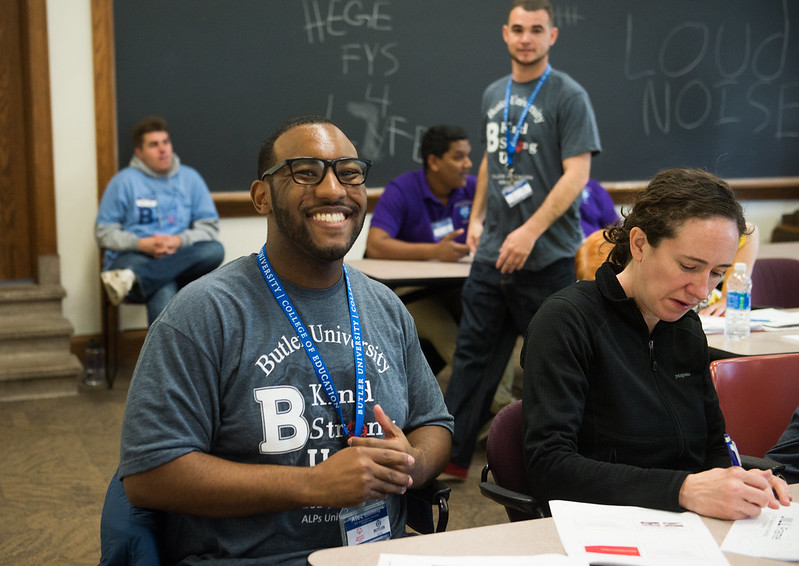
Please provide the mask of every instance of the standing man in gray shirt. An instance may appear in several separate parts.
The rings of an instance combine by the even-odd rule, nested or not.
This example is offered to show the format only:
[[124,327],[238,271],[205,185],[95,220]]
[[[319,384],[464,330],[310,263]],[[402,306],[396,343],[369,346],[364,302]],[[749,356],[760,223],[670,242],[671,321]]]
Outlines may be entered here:
[[592,156],[601,150],[593,108],[585,90],[568,75],[551,67],[548,53],[558,38],[558,29],[553,24],[553,8],[548,0],[515,0],[502,34],[511,58],[512,73],[490,84],[483,95],[482,109],[485,152],[480,166],[466,243],[476,255],[470,274],[462,290],[463,312],[459,328],[451,382],[444,397],[455,420],[452,456],[445,472],[449,478],[466,478],[480,427],[489,419],[491,401],[518,335],[523,334],[530,320],[545,298],[575,281],[574,255],[582,240],[578,199],[589,178]]

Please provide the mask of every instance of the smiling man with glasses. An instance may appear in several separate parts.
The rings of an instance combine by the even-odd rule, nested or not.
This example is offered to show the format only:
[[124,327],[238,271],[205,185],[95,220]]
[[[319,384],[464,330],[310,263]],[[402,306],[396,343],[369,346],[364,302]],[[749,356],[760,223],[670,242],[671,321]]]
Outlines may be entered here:
[[325,117],[302,117],[283,124],[263,144],[259,155],[257,178],[251,185],[251,198],[258,213],[268,217],[266,243],[259,253],[237,259],[187,289],[174,299],[151,329],[133,378],[123,426],[119,474],[132,505],[167,511],[164,534],[168,562],[255,563],[302,565],[313,550],[342,544],[342,522],[379,516],[380,536],[403,536],[406,512],[401,496],[412,486],[422,486],[442,470],[449,456],[453,420],[419,345],[413,320],[393,292],[342,262],[365,222],[368,160],[359,158],[351,141]]

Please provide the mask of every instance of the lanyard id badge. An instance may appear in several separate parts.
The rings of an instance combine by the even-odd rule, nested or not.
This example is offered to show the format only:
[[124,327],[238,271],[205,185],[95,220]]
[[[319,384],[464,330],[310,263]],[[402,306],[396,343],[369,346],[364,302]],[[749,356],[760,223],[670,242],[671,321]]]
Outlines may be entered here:
[[532,195],[533,191],[528,181],[523,181],[514,185],[510,185],[503,188],[502,193],[509,207],[512,208]]
[[525,120],[539,92],[551,73],[551,65],[547,64],[546,68],[529,97],[518,119],[515,130],[511,127],[510,118],[511,93],[513,81],[511,76],[508,80],[506,88],[504,111],[503,116],[504,123],[507,124],[506,134],[507,152],[507,163],[510,186],[515,185],[513,162],[514,157]]
[[386,502],[381,500],[375,500],[363,504],[357,507],[340,509],[339,520],[343,545],[350,546],[390,539],[391,531]]
[[364,424],[365,414],[365,372],[364,353],[360,321],[346,268],[343,268],[349,310],[356,378],[356,401],[354,422],[347,423],[344,419],[343,413],[337,390],[330,374],[310,334],[304,325],[286,292],[280,283],[268,259],[264,244],[258,255],[258,264],[267,285],[297,334],[316,373],[317,378],[338,416],[346,436],[365,436]]
[[443,238],[449,234],[454,231],[454,225],[452,219],[450,217],[431,223],[434,238],[439,241]]

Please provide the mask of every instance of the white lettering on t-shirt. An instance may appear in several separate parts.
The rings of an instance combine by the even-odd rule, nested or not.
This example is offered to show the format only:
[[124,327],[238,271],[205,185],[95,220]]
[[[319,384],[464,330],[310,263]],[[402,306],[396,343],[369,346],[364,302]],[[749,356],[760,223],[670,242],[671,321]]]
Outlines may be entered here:
[[[279,338],[271,351],[263,354],[256,360],[254,365],[261,369],[265,376],[269,376],[275,369],[292,355],[306,356],[300,340],[297,336],[288,337],[284,335]],[[316,344],[334,344],[354,348],[351,334],[343,331],[339,325],[335,330],[329,329],[324,329],[322,325],[309,325],[308,330]],[[379,346],[363,341],[363,354],[375,364],[378,374],[382,374],[390,368],[388,359],[382,353]]]
[[255,389],[254,394],[256,401],[260,404],[263,428],[263,439],[259,446],[259,451],[263,454],[280,454],[289,452],[302,448],[308,440],[309,434],[309,426],[303,415],[305,407],[305,401],[301,394],[295,387],[287,386],[276,386]]

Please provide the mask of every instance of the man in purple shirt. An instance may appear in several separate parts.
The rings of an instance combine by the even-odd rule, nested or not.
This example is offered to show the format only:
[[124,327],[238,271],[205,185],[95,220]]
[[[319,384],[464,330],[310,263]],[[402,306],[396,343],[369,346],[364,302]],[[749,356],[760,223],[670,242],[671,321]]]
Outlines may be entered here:
[[580,210],[581,224],[585,237],[598,230],[604,229],[619,220],[619,217],[614,206],[613,200],[601,184],[597,181],[590,178],[582,192]]
[[421,145],[423,169],[404,173],[387,184],[374,210],[366,245],[366,257],[394,259],[456,261],[470,253],[464,240],[476,184],[476,178],[468,174],[473,164],[469,157],[471,149],[466,131],[456,126],[438,125],[430,128],[423,137]]

